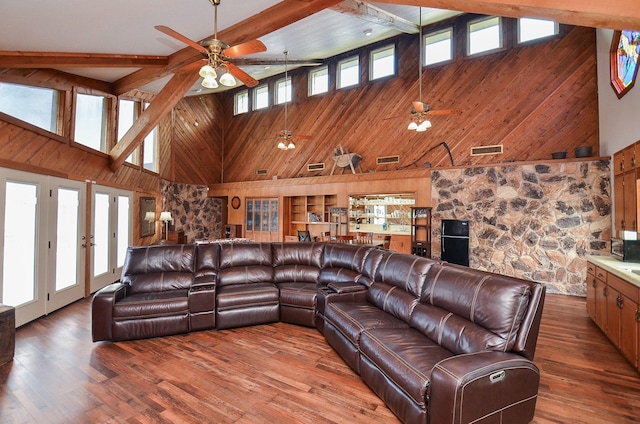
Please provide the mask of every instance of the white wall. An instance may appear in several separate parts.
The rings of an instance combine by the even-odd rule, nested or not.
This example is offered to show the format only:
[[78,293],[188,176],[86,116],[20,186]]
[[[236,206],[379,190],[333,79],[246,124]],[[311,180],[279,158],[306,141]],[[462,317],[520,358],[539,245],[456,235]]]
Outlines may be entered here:
[[640,139],[640,81],[636,83],[626,95],[618,99],[610,83],[609,53],[614,30],[602,29],[596,29],[597,56],[599,125],[599,142],[600,156],[609,156]]

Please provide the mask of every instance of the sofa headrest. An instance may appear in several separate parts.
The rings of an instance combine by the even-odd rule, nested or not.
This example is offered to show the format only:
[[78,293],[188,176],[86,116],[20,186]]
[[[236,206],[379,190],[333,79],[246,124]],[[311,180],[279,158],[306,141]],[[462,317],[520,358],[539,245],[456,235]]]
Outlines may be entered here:
[[219,267],[220,255],[220,245],[217,243],[201,243],[197,245],[197,249],[195,269],[195,278],[198,279],[217,275]]
[[271,243],[222,243],[220,246],[220,269],[244,266],[261,265],[272,266],[272,254]]
[[427,274],[433,264],[440,263],[437,261],[417,256],[402,254],[395,252],[387,251],[383,256],[375,272],[374,281],[383,283],[400,288],[416,297],[421,297],[422,289]]
[[272,265],[275,267],[287,265],[305,265],[318,268],[322,267],[322,260],[324,249],[324,243],[272,243]]
[[195,269],[195,245],[186,245],[169,245],[137,246],[129,247],[127,253],[123,267],[122,276],[141,274],[169,272],[189,272],[193,273]]
[[324,251],[322,268],[343,268],[351,270],[361,274],[367,255],[371,248],[366,246],[361,246],[342,243],[326,243],[324,246]]

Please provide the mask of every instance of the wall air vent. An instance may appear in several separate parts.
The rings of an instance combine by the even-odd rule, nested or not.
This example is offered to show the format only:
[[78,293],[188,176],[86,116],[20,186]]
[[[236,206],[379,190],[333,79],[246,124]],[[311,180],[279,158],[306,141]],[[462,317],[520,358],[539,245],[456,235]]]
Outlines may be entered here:
[[324,170],[325,168],[325,163],[314,163],[310,164],[307,164],[307,170],[310,171],[317,171]]
[[486,146],[472,147],[471,150],[471,156],[490,155],[503,154],[503,145],[494,145],[490,146]]
[[393,156],[377,157],[376,162],[377,165],[383,165],[388,164],[399,163],[399,158],[398,154]]
[[268,174],[268,170],[266,169],[258,169],[255,171],[255,175],[266,175]]

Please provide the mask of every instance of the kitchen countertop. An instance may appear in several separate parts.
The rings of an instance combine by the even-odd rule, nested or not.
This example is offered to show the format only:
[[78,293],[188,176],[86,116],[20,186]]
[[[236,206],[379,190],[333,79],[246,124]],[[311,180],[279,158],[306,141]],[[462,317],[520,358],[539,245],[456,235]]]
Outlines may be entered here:
[[640,275],[633,272],[634,271],[640,272],[640,263],[634,262],[624,262],[612,256],[601,256],[587,255],[586,259],[590,262],[619,277],[637,287],[640,287]]

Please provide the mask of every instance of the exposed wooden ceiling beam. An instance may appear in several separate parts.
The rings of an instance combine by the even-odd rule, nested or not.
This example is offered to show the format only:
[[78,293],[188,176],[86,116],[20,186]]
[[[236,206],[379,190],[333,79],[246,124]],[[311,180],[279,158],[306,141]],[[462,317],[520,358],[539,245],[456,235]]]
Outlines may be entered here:
[[9,51],[0,51],[0,68],[82,68],[95,67],[108,68],[115,67],[119,68],[160,67],[168,65],[168,57],[164,56],[131,55],[111,54],[75,53],[53,52],[31,52]]
[[[327,8],[334,6],[343,0],[284,0],[279,3],[231,27],[219,32],[218,39],[222,40],[232,46],[239,43],[258,38],[298,21]],[[174,72],[182,66],[193,62],[202,59],[202,55],[191,47],[187,47],[170,56],[168,65],[161,69],[142,69],[118,80],[114,85],[116,95],[124,94],[132,89],[138,88]]]
[[172,78],[165,86],[155,97],[148,107],[144,110],[129,130],[115,146],[111,150],[109,154],[111,159],[110,168],[115,172],[119,167],[123,165],[127,157],[141,144],[146,136],[158,125],[165,114],[169,112],[183,97],[186,92],[196,81],[199,77],[197,69],[200,65],[199,63],[194,63],[184,67],[174,74]]
[[461,11],[465,12],[518,18],[519,17],[530,17],[548,19],[561,23],[587,27],[617,29],[629,29],[640,30],[640,10],[637,0],[565,0],[561,1],[555,0],[375,0],[380,3],[408,5]]
[[347,13],[374,24],[384,26],[395,29],[402,32],[411,34],[419,32],[419,26],[407,20],[366,2],[359,0],[346,0],[331,9],[343,13]]

